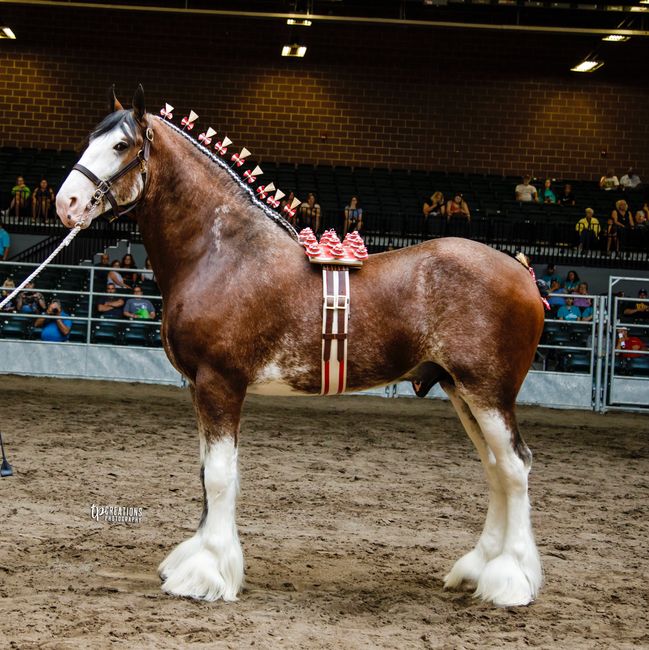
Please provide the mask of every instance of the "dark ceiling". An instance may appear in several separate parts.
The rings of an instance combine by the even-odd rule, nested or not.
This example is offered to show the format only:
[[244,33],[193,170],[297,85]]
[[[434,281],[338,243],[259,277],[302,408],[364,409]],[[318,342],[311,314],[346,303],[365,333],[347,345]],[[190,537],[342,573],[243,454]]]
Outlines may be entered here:
[[625,0],[621,2],[553,2],[541,0],[384,0],[374,1],[352,0],[173,0],[166,2],[151,0],[138,0],[131,2],[124,0],[82,0],[78,2],[59,1],[43,2],[12,2],[0,0],[0,9],[3,4],[13,5],[88,6],[99,5],[138,11],[174,11],[191,13],[210,12],[231,12],[236,15],[260,15],[310,14],[321,21],[394,23],[449,26],[453,27],[534,30],[544,31],[629,30],[635,35],[649,36],[649,0]]

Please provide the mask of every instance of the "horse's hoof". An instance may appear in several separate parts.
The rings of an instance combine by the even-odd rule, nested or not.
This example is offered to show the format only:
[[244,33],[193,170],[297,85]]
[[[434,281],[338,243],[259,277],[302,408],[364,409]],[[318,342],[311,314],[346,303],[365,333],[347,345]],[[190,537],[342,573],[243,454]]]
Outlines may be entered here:
[[220,599],[227,601],[237,601],[237,595],[243,584],[243,557],[238,540],[217,554],[212,548],[204,543],[199,533],[177,547],[160,565],[158,571],[163,582],[161,587],[164,592],[174,596],[187,597],[199,600],[214,601]]
[[540,586],[540,575],[538,580],[528,578],[517,560],[511,555],[503,554],[488,562],[480,576],[476,590],[474,595],[499,607],[525,606],[533,602]]

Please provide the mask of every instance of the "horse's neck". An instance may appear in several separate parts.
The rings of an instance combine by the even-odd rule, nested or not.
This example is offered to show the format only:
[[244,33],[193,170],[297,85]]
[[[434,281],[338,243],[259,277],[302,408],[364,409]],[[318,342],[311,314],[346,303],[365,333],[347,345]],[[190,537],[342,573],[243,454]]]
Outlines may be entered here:
[[295,247],[295,242],[255,206],[248,195],[229,174],[171,128],[154,120],[155,138],[149,163],[150,182],[145,201],[138,214],[138,223],[157,279],[163,294],[171,288],[174,280],[193,273],[206,258],[232,258],[241,260],[252,253],[258,259],[268,256],[277,259],[287,248]]

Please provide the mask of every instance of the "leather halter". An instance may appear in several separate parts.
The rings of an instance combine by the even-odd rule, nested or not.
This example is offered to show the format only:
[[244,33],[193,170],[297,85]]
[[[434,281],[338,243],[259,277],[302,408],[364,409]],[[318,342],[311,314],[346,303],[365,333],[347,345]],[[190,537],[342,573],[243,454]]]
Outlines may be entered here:
[[[153,140],[153,130],[148,126],[144,134],[143,145],[134,158],[107,180],[102,180],[86,167],[78,163],[71,168],[78,171],[88,178],[97,187],[86,208],[86,213],[97,206],[103,199],[107,199],[112,207],[100,216],[108,216],[112,211],[113,215],[108,219],[111,223],[123,215],[133,210],[144,197],[147,186],[147,180],[148,162],[151,144]],[[143,184],[142,192],[138,198],[124,209],[119,206],[111,190],[114,183],[133,169],[139,166]]]

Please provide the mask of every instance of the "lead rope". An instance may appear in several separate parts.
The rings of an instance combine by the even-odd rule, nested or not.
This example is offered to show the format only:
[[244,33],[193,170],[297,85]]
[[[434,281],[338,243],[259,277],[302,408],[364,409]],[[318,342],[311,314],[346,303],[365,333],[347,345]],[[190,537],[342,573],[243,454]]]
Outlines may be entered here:
[[41,272],[43,268],[47,266],[56,255],[65,247],[67,247],[82,228],[84,221],[80,224],[76,225],[59,245],[38,268],[31,273],[28,277],[5,298],[0,303],[0,310],[14,297],[35,277]]

